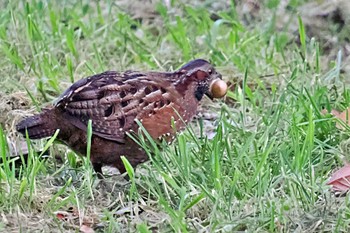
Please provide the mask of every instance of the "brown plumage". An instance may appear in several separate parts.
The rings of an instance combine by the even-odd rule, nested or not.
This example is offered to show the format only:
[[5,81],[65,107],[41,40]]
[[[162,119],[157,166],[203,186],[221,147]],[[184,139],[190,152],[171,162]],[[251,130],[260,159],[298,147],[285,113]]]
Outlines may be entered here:
[[126,171],[120,158],[123,154],[134,167],[147,159],[147,155],[134,141],[127,136],[125,132],[138,132],[138,126],[135,120],[138,119],[151,136],[156,140],[163,138],[169,139],[176,133],[171,125],[172,118],[174,119],[175,127],[178,131],[183,129],[196,113],[199,102],[205,94],[211,97],[220,97],[211,92],[211,84],[222,78],[210,63],[199,58],[186,64],[174,72],[140,72],[128,71],[121,73],[109,71],[77,81],[60,96],[53,107],[46,109],[41,113],[25,119],[17,125],[17,130],[23,134],[28,131],[29,138],[34,139],[52,136],[56,130],[60,129],[57,139],[62,141],[79,154],[85,155],[87,142],[87,125],[90,118],[92,121],[91,162],[96,172],[102,174],[102,165],[110,165],[118,168],[122,174]]

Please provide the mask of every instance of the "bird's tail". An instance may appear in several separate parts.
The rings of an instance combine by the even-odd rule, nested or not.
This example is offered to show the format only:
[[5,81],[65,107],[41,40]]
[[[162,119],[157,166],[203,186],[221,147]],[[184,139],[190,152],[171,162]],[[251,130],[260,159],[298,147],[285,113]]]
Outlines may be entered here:
[[57,128],[55,126],[57,125],[53,122],[56,120],[55,111],[54,109],[46,109],[41,113],[24,119],[16,125],[16,130],[25,136],[27,131],[30,139],[38,139],[51,136],[54,134]]

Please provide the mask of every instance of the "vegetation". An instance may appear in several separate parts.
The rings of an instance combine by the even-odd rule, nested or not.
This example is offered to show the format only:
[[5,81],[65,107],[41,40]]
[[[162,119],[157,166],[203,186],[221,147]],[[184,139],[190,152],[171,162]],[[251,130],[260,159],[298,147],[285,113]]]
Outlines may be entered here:
[[[343,109],[350,105],[350,97],[345,78],[349,75],[343,72],[342,53],[332,56],[335,46],[330,49],[325,46],[325,38],[318,34],[309,34],[303,15],[298,13],[305,1],[208,1],[164,1],[154,2],[112,1],[14,1],[0,3],[0,46],[1,94],[0,167],[0,231],[27,232],[39,231],[46,232],[87,231],[93,229],[97,232],[233,232],[237,231],[260,232],[321,231],[348,232],[350,208],[348,195],[336,197],[325,183],[334,169],[341,166],[348,157],[349,129],[340,130],[335,127],[337,120],[321,113],[322,109]],[[87,158],[81,158],[64,146],[53,143],[53,138],[36,142],[24,141],[27,152],[17,143],[20,139],[15,133],[14,125],[18,119],[48,105],[73,82],[90,75],[108,70],[173,70],[193,58],[204,58],[212,61],[230,84],[230,90],[223,101],[205,101],[200,115],[184,133],[179,134],[176,141],[160,150],[152,144],[146,144],[143,138],[138,139],[150,155],[151,160],[133,170],[127,163],[129,182],[117,174],[98,181]],[[328,35],[339,35],[339,44],[346,43],[346,34],[335,21],[326,21]]]

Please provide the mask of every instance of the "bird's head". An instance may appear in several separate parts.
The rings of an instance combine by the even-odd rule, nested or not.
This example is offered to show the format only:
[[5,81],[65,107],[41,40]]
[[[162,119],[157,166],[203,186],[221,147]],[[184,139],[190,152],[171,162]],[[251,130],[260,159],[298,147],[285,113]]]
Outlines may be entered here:
[[222,79],[222,75],[216,71],[216,70],[208,61],[201,59],[197,59],[192,61],[191,61],[181,67],[177,72],[180,73],[180,78],[178,82],[180,88],[184,86],[188,87],[194,91],[194,96],[199,102],[205,94],[211,99],[216,98],[222,98],[226,94],[227,90],[227,85]]

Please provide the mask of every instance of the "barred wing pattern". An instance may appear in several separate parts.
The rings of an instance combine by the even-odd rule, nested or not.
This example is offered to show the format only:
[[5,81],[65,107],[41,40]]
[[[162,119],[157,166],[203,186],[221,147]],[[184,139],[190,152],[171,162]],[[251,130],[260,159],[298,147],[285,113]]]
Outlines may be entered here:
[[92,120],[92,129],[94,134],[106,139],[122,143],[125,141],[126,131],[135,130],[135,119],[145,120],[145,127],[149,124],[169,125],[162,130],[154,130],[150,132],[152,137],[157,138],[161,136],[170,129],[170,118],[174,115],[176,103],[181,102],[181,96],[170,83],[174,78],[174,73],[170,79],[170,73],[163,73],[151,72],[145,73],[128,71],[123,73],[110,71],[96,75],[80,80],[74,84],[61,95],[56,103],[56,107],[60,108],[73,125],[83,130],[86,130],[89,118]]

